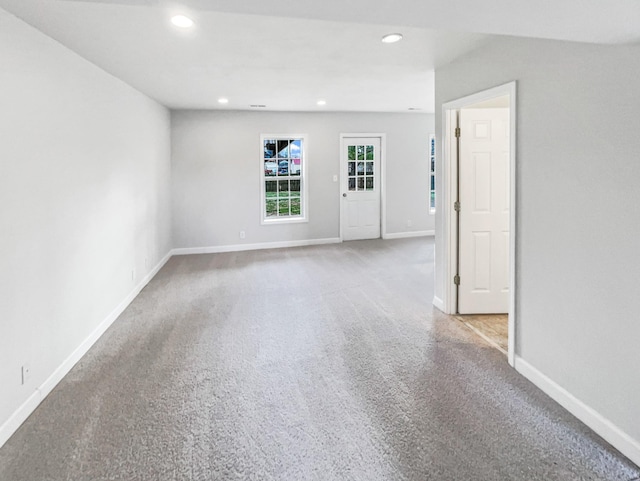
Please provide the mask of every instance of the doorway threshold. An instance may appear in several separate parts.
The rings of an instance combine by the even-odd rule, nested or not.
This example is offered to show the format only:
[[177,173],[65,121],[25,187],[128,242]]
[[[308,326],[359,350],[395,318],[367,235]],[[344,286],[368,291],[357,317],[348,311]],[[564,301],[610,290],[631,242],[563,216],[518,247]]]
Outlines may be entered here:
[[457,314],[453,316],[468,328],[484,339],[484,340],[507,356],[508,350],[508,314],[479,314],[465,315]]

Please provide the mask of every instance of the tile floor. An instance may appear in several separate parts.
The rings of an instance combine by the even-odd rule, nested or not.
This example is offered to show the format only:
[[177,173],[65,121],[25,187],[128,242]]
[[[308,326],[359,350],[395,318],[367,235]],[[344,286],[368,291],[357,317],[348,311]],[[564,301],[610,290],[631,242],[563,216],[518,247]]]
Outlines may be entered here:
[[464,315],[458,315],[453,316],[460,321],[506,355],[508,347],[508,314],[486,314]]

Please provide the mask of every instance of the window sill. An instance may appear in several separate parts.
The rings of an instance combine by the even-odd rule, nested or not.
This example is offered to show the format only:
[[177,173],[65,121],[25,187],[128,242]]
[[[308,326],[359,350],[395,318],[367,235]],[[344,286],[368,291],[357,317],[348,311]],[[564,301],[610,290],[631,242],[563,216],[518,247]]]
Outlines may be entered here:
[[304,223],[308,223],[308,218],[304,217],[295,217],[293,218],[274,218],[262,219],[261,224],[264,225],[276,225],[287,224]]

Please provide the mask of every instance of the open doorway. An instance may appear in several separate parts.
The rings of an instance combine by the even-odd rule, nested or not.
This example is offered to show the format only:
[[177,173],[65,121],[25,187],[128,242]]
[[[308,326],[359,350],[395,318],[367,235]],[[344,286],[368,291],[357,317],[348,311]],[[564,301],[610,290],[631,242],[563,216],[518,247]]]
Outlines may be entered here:
[[[516,197],[515,166],[516,86],[514,82],[443,104],[443,155],[444,187],[443,218],[445,230],[445,297],[444,302],[445,312],[455,315],[494,344],[505,346],[509,361],[513,365],[515,354],[515,204]],[[500,340],[500,336],[506,334],[506,339]]]

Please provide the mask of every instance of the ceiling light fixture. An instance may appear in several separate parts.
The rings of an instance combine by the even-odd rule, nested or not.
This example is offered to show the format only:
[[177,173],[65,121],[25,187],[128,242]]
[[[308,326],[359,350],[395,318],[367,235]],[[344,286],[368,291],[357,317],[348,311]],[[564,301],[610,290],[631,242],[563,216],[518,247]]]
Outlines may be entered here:
[[176,15],[171,18],[171,22],[176,26],[182,28],[189,28],[193,26],[194,24],[193,20],[183,15]]
[[382,37],[382,42],[385,43],[394,43],[399,41],[403,39],[403,35],[399,33],[391,33]]
[[326,101],[322,99],[321,99],[317,101],[317,105],[319,106],[323,106],[326,105]]
[[222,97],[218,99],[218,103],[223,104],[228,104],[229,100],[226,98]]

